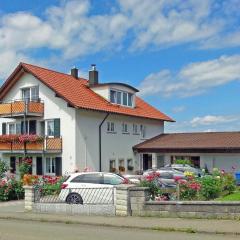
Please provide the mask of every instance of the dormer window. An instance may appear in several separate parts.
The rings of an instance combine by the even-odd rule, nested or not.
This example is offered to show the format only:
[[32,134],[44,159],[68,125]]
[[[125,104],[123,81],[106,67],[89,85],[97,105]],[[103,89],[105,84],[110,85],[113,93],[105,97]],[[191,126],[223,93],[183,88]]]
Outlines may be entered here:
[[125,106],[133,107],[133,94],[131,93],[126,92],[122,91],[112,90],[111,88],[110,93],[110,102],[113,103]]

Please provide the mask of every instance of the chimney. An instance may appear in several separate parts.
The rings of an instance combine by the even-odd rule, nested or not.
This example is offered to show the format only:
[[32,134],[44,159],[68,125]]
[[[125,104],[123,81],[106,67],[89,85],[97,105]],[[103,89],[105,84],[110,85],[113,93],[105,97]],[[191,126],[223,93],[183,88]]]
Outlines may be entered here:
[[75,67],[74,66],[71,70],[71,74],[74,78],[78,79],[78,69]]
[[96,70],[96,66],[95,64],[91,64],[91,70],[89,72],[89,86],[97,85],[98,83],[98,71]]

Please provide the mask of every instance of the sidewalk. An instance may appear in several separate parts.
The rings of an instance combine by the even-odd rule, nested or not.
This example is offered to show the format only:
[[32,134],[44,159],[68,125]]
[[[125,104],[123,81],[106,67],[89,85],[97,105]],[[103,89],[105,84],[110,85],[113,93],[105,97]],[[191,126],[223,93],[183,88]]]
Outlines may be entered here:
[[[3,206],[0,205],[0,219],[10,219],[31,221],[52,222],[59,222],[69,224],[73,224],[92,225],[101,226],[118,227],[127,228],[144,229],[164,231],[174,231],[194,233],[195,232],[199,233],[226,234],[231,234],[240,235],[240,221],[234,220],[191,219],[175,218],[165,218],[143,217],[113,217],[91,216],[74,215],[72,216],[68,215],[52,214],[43,214],[36,213],[24,212],[23,208],[23,204],[19,204],[17,209],[12,208],[12,204],[8,207],[4,206],[5,210],[3,211]],[[22,207],[20,212],[20,206]]]

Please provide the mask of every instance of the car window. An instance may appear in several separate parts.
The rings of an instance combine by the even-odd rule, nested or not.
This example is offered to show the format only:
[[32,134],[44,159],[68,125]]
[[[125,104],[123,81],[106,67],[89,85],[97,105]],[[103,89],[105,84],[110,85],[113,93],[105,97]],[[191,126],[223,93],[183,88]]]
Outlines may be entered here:
[[106,174],[104,174],[104,184],[114,185],[118,185],[122,183],[123,181],[124,180],[120,177],[116,175]]
[[103,183],[103,179],[102,174],[84,174],[80,175],[71,180],[71,182],[82,183],[86,183],[101,184]]

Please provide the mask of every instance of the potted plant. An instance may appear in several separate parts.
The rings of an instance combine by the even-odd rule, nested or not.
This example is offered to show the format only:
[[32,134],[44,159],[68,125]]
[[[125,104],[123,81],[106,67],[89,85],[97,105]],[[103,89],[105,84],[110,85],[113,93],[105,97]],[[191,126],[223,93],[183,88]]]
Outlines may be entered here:
[[123,166],[119,166],[119,172],[125,172],[125,167]]
[[110,167],[110,172],[115,173],[116,172],[116,168],[112,167],[111,169]]

